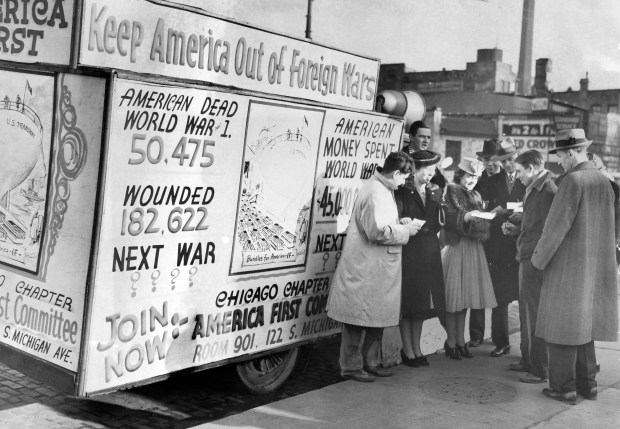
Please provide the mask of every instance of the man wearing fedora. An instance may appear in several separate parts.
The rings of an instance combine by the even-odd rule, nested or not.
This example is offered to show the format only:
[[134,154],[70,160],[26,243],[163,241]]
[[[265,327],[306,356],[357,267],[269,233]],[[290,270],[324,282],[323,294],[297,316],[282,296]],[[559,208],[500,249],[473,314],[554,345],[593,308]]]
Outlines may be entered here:
[[558,130],[555,137],[555,148],[548,153],[557,153],[563,168],[567,173],[558,188],[540,238],[531,258],[532,267],[543,271],[543,282],[535,335],[547,341],[549,358],[549,388],[543,389],[543,395],[575,405],[578,393],[587,399],[597,399],[595,341],[617,341],[618,322],[617,293],[617,274],[614,253],[614,194],[608,179],[588,160],[586,150],[591,141],[587,140],[583,129]]
[[[485,169],[479,179],[474,189],[480,194],[483,201],[483,207],[485,210],[489,207],[484,207],[484,204],[488,204],[489,200],[489,179],[493,176],[501,171],[501,164],[497,161],[492,161],[491,158],[497,154],[498,149],[500,142],[496,139],[490,139],[483,142],[483,148],[481,152],[476,152],[477,157],[484,165]],[[469,329],[470,340],[469,347],[476,347],[482,344],[484,340],[485,318],[485,309],[474,310],[470,310]]]
[[[490,229],[491,235],[490,239],[484,243],[485,252],[487,257],[495,294],[498,306],[492,309],[491,325],[491,336],[495,348],[490,355],[494,357],[500,357],[510,352],[508,317],[508,305],[519,297],[519,264],[516,258],[517,251],[515,238],[503,234],[502,225],[510,220],[517,225],[521,219],[507,209],[507,202],[522,202],[525,192],[525,187],[516,177],[515,159],[519,155],[513,139],[509,137],[501,141],[496,154],[491,157],[491,161],[501,162],[502,171],[490,177],[488,183],[488,207],[497,213],[496,217],[492,220]],[[482,326],[473,327],[484,333],[484,319],[474,312],[474,324],[482,322]],[[470,322],[470,332],[472,327]]]
[[481,152],[475,152],[479,161],[483,162],[485,169],[477,183],[475,190],[479,192],[484,202],[488,200],[487,196],[488,192],[488,182],[490,177],[500,172],[501,170],[501,165],[499,162],[490,160],[492,156],[496,155],[499,145],[499,140],[495,139],[491,139],[483,141],[483,148]]

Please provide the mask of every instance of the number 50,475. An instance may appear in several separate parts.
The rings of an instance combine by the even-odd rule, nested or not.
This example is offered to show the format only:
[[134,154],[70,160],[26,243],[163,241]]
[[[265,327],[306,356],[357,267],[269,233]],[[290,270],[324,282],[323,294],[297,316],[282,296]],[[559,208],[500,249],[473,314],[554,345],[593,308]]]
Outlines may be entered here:
[[[179,160],[179,166],[185,165],[185,161],[189,159],[189,167],[193,167],[197,160],[200,159],[199,165],[202,167],[210,167],[214,161],[214,154],[210,152],[210,148],[215,146],[215,141],[206,139],[188,138],[183,136],[179,141],[173,151],[171,157]],[[142,164],[145,160],[152,164],[158,164],[162,159],[164,155],[164,144],[163,139],[159,136],[152,136],[147,142],[145,134],[136,134],[132,135],[131,154],[136,156],[128,159],[128,165],[137,165]],[[169,162],[166,157],[163,162]]]

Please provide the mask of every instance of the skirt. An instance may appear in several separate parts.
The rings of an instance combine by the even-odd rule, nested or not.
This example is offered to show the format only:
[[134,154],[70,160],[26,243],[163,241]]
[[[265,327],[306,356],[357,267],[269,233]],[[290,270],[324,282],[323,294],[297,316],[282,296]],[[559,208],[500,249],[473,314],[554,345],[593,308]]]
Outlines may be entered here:
[[441,253],[446,295],[446,312],[457,312],[468,308],[475,309],[493,308],[497,306],[492,282],[487,261],[482,244],[479,240],[462,236],[457,244],[444,246]]

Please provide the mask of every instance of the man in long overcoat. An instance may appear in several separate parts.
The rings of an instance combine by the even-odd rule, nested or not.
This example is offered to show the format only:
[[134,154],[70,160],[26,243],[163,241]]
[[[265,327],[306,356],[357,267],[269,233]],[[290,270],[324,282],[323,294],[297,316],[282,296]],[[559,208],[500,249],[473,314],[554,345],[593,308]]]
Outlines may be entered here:
[[343,377],[359,381],[373,381],[375,376],[383,377],[393,375],[390,371],[377,367],[381,359],[381,342],[384,328],[398,325],[400,316],[402,267],[401,262],[402,246],[421,229],[417,223],[400,224],[393,191],[403,184],[413,169],[413,160],[405,152],[394,152],[387,157],[383,167],[376,172],[360,189],[349,225],[342,255],[330,291],[327,306],[329,317],[343,323],[339,363]]
[[558,154],[566,175],[560,184],[552,205],[540,239],[531,258],[533,267],[544,271],[536,334],[548,343],[550,388],[543,389],[543,394],[552,398],[574,404],[578,393],[587,399],[595,399],[597,395],[595,341],[617,341],[618,319],[614,229],[614,195],[608,179],[587,158],[586,149],[590,142],[582,129],[558,130],[555,139],[555,148],[548,152]]

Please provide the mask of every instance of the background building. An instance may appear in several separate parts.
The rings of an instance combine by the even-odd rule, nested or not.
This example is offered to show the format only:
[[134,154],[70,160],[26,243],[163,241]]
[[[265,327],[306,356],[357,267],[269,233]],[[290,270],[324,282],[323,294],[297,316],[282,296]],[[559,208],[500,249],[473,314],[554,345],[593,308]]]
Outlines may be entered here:
[[553,137],[557,129],[583,127],[589,139],[593,140],[590,150],[600,156],[611,172],[620,173],[620,115],[617,108],[620,103],[620,89],[588,91],[588,78],[580,80],[580,91],[553,92],[548,85],[548,76],[552,69],[551,59],[543,58],[537,60],[534,84],[530,89],[530,95],[519,94],[515,91],[520,81],[510,65],[502,62],[502,49],[479,49],[476,63],[468,63],[464,70],[417,72],[409,69],[402,63],[381,65],[379,84],[379,89],[413,90],[419,92],[425,100],[427,108],[426,122],[433,130],[432,148],[446,156],[453,156],[455,166],[463,156],[475,156],[475,152],[481,150],[483,140],[493,137],[500,139],[508,136],[513,137],[519,149],[539,149],[547,159],[547,168],[557,173],[562,172],[556,155],[547,156],[547,151],[553,144]]

